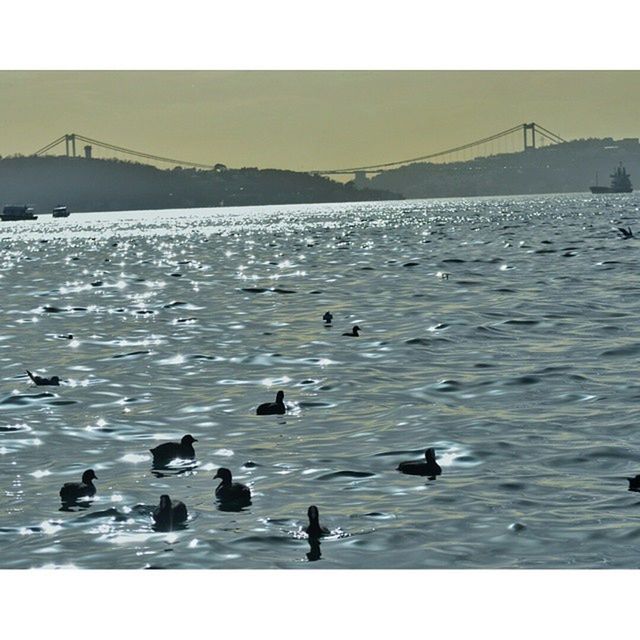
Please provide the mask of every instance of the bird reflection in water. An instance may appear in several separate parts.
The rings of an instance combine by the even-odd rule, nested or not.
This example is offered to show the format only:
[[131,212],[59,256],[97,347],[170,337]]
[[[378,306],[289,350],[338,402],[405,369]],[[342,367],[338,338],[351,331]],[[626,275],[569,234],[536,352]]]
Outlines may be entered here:
[[151,472],[155,477],[160,478],[178,476],[194,471],[197,468],[198,464],[193,462],[179,466],[168,466],[155,465],[151,468]]
[[242,512],[247,511],[251,503],[247,503],[221,502],[217,502],[216,505],[217,510],[223,512]]
[[61,506],[58,511],[65,512],[79,512],[87,510],[93,503],[93,498],[89,497],[84,497],[82,498],[74,499],[70,499],[62,502]]
[[308,540],[310,549],[306,554],[307,559],[311,562],[319,560],[321,557],[320,541],[320,537],[316,536],[309,536]]

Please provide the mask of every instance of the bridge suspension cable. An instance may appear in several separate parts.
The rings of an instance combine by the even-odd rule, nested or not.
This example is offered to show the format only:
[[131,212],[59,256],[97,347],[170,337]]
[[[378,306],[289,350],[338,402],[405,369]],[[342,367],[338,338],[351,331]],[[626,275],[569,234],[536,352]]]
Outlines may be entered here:
[[[427,160],[466,150],[486,144],[523,130],[525,135],[525,148],[535,148],[535,134],[555,144],[567,142],[562,137],[535,123],[518,125],[478,140],[441,151],[407,159],[370,165],[337,169],[307,171],[311,174],[334,175],[361,172],[375,172],[388,168]],[[94,146],[124,154],[159,162],[211,170],[215,166],[206,164],[175,159],[128,148],[101,141],[78,134],[71,133],[63,135],[36,151],[34,155],[39,156],[49,151],[60,143],[66,143],[66,151],[69,156],[69,143],[72,142],[72,152],[75,156],[75,141],[78,140]],[[527,131],[531,131],[531,144],[528,144]]]
[[539,134],[555,143],[563,143],[568,142],[556,134],[548,130],[540,125],[534,123],[535,125],[535,129]]
[[522,131],[523,127],[533,127],[534,131],[554,143],[567,142],[559,136],[535,123],[530,125],[517,125],[508,129],[478,140],[442,151],[407,159],[396,161],[370,165],[340,169],[322,170],[318,170],[310,171],[309,173],[326,175],[345,174],[360,172],[374,171],[382,169],[426,160],[465,150],[477,146],[488,143],[507,136],[519,131]]
[[42,154],[49,150],[55,146],[61,143],[66,140],[66,135],[63,135],[57,139],[47,145],[46,145],[33,154],[37,156]]
[[212,169],[213,165],[180,160],[147,153],[111,144],[87,137],[80,134],[68,134],[60,137],[47,145],[36,151],[34,155],[41,155],[55,146],[71,138],[99,147],[126,154],[147,159],[179,165],[208,169]]

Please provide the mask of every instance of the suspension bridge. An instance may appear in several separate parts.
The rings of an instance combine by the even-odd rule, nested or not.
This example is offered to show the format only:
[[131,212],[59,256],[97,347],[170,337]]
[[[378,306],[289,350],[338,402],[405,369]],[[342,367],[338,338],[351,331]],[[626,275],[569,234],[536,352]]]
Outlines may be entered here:
[[[540,146],[557,144],[567,142],[563,138],[536,123],[523,123],[489,136],[471,142],[437,152],[406,159],[368,165],[335,169],[313,170],[306,172],[313,175],[331,176],[336,175],[354,175],[356,183],[366,181],[368,176],[413,163],[437,160],[444,162],[462,161],[504,153],[513,153],[535,149]],[[34,155],[41,156],[49,153],[64,144],[66,157],[77,157],[77,143],[84,143],[83,154],[85,158],[93,158],[94,148],[98,148],[108,153],[122,154],[126,157],[135,157],[155,162],[168,163],[177,166],[220,171],[227,168],[222,164],[211,165],[172,158],[135,150],[90,138],[76,133],[63,135],[36,151]]]

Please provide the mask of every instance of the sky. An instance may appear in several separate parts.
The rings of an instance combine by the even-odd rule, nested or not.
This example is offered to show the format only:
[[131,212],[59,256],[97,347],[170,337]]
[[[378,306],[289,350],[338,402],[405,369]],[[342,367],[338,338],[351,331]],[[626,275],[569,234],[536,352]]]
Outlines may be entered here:
[[429,154],[482,138],[524,122],[536,122],[566,139],[592,137],[640,137],[640,71],[434,71],[404,70],[314,71],[182,71],[0,70],[0,121],[6,123],[0,141],[0,155],[30,154],[63,134],[75,132],[105,142],[163,156],[212,165],[219,162],[231,167],[251,166],[300,170],[329,169],[387,162]]
[[61,4],[38,0],[23,0],[3,8],[3,55],[0,61],[0,155],[30,154],[66,133],[77,133],[119,146],[198,163],[314,170],[377,164],[434,153],[476,140],[525,122],[536,122],[564,138],[640,137],[640,54],[636,45],[640,10],[633,3],[621,0],[614,29],[601,27],[608,13],[587,8],[576,15],[575,7],[552,0],[537,0],[535,7],[506,0],[458,0],[454,3],[419,3],[403,0],[383,4],[326,0],[322,4],[285,0],[215,3],[193,0],[172,3],[114,0],[106,7],[88,7],[85,0],[66,0]]

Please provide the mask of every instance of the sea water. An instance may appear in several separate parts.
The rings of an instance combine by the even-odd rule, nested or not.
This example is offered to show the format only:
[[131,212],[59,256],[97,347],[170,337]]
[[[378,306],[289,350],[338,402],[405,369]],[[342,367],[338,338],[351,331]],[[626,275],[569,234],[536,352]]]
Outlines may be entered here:
[[[640,327],[639,239],[622,239],[615,226],[635,227],[640,199],[637,195],[597,196],[565,195],[73,214],[69,218],[0,223],[0,368],[0,567],[159,568],[637,568],[640,564],[640,494],[628,491],[627,477],[640,473],[639,379]],[[187,434],[195,436],[196,465],[154,472],[149,448]],[[240,511],[222,511],[214,498],[216,469],[226,467],[252,490],[252,504]],[[88,467],[98,475],[96,498],[82,507],[62,511],[58,492],[63,482],[78,481]],[[171,532],[155,532],[151,514],[163,493],[188,505],[187,527]],[[435,479],[399,474],[398,462],[423,458],[425,448],[434,447],[443,473]],[[330,535],[314,546],[304,536],[307,507],[315,504]],[[256,405],[273,400],[278,389],[285,391],[286,416],[255,416]],[[61,386],[33,386],[24,371],[62,377]],[[363,329],[359,338],[341,336],[357,324]],[[326,310],[334,314],[331,327],[321,320]]]

